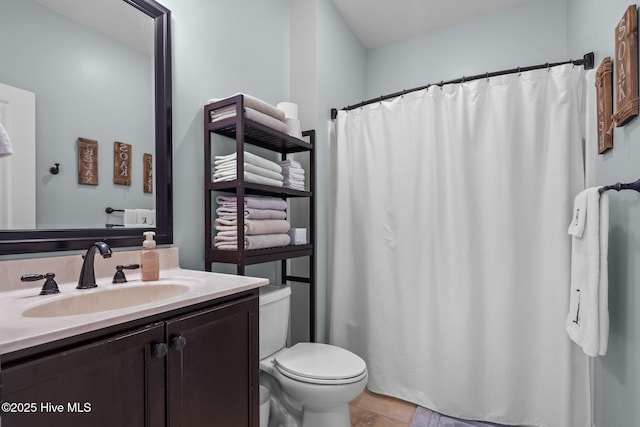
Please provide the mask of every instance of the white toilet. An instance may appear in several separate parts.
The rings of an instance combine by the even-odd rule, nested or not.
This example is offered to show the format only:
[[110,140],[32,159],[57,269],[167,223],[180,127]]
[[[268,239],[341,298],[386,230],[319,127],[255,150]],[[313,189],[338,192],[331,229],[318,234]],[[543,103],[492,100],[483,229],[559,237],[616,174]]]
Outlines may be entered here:
[[[286,422],[271,422],[268,426],[287,427],[298,425],[305,427],[350,427],[349,402],[359,395],[365,388],[368,376],[365,361],[358,356],[344,349],[331,345],[316,343],[299,343],[286,349],[288,329],[291,289],[286,285],[269,285],[261,288],[260,293],[260,359],[261,383],[269,386],[275,401],[272,401],[272,420],[277,412],[273,409],[284,409]],[[273,408],[276,402],[280,407]]]

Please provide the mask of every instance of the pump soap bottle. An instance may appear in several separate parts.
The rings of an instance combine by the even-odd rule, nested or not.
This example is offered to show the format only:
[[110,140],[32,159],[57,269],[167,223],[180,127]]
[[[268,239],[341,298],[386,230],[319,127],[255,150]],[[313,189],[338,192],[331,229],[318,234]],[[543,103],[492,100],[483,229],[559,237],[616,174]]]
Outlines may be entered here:
[[159,255],[156,249],[156,243],[154,239],[155,233],[156,232],[150,231],[142,233],[145,237],[141,254],[141,277],[142,281],[148,281],[159,280]]

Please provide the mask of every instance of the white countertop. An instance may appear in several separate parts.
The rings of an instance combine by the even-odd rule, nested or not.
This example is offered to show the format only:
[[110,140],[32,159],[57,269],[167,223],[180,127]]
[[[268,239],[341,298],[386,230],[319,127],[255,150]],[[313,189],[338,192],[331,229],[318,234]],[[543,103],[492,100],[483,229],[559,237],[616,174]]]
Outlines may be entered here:
[[[0,355],[84,333],[173,310],[214,299],[249,290],[268,284],[268,279],[207,272],[174,268],[161,270],[159,281],[141,282],[139,272],[126,272],[128,283],[118,284],[111,284],[111,278],[97,278],[98,288],[82,290],[76,289],[77,282],[58,283],[60,294],[39,296],[39,288],[31,288],[0,292]],[[157,301],[128,307],[83,314],[38,318],[24,316],[23,311],[51,301],[94,292],[107,292],[112,287],[145,286],[152,287],[159,284],[176,284],[185,285],[190,288],[184,293]]]

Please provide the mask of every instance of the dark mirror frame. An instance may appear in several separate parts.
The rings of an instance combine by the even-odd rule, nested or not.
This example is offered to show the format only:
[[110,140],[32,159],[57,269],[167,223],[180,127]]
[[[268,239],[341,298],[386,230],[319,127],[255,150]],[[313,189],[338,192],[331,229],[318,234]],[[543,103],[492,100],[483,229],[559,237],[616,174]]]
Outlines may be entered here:
[[[172,98],[171,67],[170,10],[152,0],[122,0],[154,19],[154,60],[155,82],[155,157],[156,229],[156,239],[159,244],[171,244],[173,240],[172,183],[172,133],[171,102]],[[141,246],[143,229],[106,228],[104,229],[72,229],[0,231],[0,255],[72,250],[87,249],[94,241],[103,241],[114,247]]]

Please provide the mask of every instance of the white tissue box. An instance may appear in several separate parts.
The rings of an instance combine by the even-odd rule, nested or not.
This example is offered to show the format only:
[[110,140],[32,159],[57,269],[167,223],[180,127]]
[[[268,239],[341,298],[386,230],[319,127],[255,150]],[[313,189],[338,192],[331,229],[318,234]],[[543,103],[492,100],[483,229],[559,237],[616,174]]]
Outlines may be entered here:
[[296,245],[300,245],[307,244],[307,228],[290,228],[288,232],[291,240],[289,244]]

